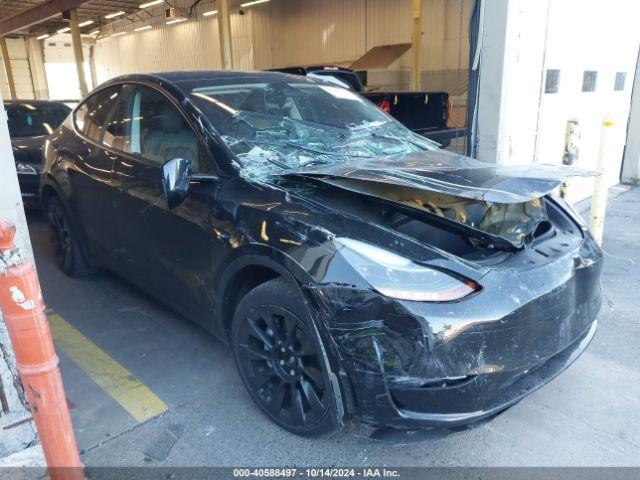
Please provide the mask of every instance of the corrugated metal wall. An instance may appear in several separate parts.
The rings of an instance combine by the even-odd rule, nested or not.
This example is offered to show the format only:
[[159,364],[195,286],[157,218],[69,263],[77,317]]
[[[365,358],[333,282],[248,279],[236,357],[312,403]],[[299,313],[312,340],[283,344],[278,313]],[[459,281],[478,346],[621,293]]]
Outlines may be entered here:
[[[411,38],[411,0],[276,0],[244,9],[244,15],[240,15],[238,8],[240,0],[234,0],[231,18],[235,69],[262,69],[303,64],[352,62],[375,45],[409,42]],[[202,17],[201,12],[217,7],[210,1],[198,4],[193,20],[172,25],[165,25],[162,16],[152,18],[153,29],[140,32],[131,32],[132,28],[123,23],[122,28],[128,31],[127,35],[99,40],[94,48],[97,75],[100,82],[117,75],[136,72],[212,69],[220,68],[217,17]],[[452,81],[451,75],[435,72],[466,70],[468,55],[467,27],[472,0],[425,0],[423,39],[425,85]],[[410,55],[406,54],[386,71],[370,72],[370,82],[374,85],[402,88],[408,86]],[[178,2],[177,6],[189,6],[190,1]]]
[[[94,48],[94,59],[99,83],[118,75],[133,73],[155,72],[179,70],[198,70],[217,69],[221,67],[219,48],[217,16],[203,17],[202,12],[215,8],[215,4],[203,1],[195,10],[193,18],[189,21],[166,26],[161,10],[151,20],[134,27],[150,24],[153,29],[136,32],[129,26],[121,22],[114,27],[114,32],[127,31],[126,35],[98,40]],[[248,12],[244,15],[239,15],[237,9],[233,9],[231,20],[234,64],[237,69],[248,70],[253,68],[252,12]],[[192,2],[183,2],[185,7]],[[174,2],[179,6],[181,2]]]

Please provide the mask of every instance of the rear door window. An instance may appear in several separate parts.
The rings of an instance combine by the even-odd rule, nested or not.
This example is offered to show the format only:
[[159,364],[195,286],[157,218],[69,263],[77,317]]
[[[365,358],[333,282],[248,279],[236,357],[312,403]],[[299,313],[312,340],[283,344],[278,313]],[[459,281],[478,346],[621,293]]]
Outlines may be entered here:
[[[114,131],[113,133],[114,124],[111,123],[116,113],[118,107],[121,85],[115,85],[101,90],[90,97],[77,109],[74,117],[74,121],[77,129],[81,131],[85,136],[99,143],[104,140],[106,145],[117,147],[113,143]],[[110,133],[105,135],[108,130]]]

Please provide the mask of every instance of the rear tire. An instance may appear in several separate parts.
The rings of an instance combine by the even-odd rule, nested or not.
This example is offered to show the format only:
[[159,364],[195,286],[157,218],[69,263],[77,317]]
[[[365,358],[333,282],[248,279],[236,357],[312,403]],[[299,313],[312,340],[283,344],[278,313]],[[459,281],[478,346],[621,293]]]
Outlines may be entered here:
[[231,342],[237,367],[243,382],[254,401],[269,418],[281,427],[295,434],[303,436],[315,436],[335,430],[337,427],[333,394],[316,331],[306,318],[306,308],[296,287],[281,279],[273,279],[253,289],[242,299],[235,312],[232,325]]
[[46,214],[51,234],[51,239],[57,264],[64,273],[72,277],[78,277],[87,275],[93,273],[95,270],[87,264],[81,251],[78,240],[68,215],[60,199],[54,196],[50,198],[47,204]]

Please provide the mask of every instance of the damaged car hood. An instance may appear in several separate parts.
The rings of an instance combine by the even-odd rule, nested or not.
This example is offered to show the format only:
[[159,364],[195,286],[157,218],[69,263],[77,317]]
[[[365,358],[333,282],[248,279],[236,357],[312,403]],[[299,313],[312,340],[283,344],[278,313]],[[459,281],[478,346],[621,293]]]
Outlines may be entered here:
[[444,228],[461,232],[468,241],[475,245],[504,250],[520,249],[552,230],[547,214],[544,196],[558,186],[569,176],[591,176],[591,172],[564,166],[538,165],[521,165],[505,166],[485,163],[463,156],[439,150],[410,153],[402,156],[376,158],[354,162],[302,168],[281,172],[281,176],[293,178],[310,179],[371,198],[381,199],[421,213],[436,221]]
[[335,184],[355,186],[359,182],[369,182],[387,184],[414,189],[425,190],[468,199],[501,204],[523,203],[542,197],[557,187],[570,176],[593,176],[597,173],[561,165],[500,165],[481,162],[472,158],[440,150],[413,152],[400,157],[383,157],[360,160],[356,162],[339,163],[287,170],[279,174],[285,176],[298,176],[325,179],[343,179],[353,182],[331,182]]

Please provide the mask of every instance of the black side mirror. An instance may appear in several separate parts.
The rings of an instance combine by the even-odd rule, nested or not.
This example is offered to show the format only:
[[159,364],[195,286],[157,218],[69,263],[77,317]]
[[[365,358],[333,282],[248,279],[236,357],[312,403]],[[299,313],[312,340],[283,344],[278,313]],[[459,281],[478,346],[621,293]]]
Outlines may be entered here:
[[191,175],[191,161],[183,158],[175,158],[168,161],[162,165],[163,185],[164,192],[169,208],[171,209],[175,208],[181,204],[187,196]]

